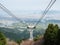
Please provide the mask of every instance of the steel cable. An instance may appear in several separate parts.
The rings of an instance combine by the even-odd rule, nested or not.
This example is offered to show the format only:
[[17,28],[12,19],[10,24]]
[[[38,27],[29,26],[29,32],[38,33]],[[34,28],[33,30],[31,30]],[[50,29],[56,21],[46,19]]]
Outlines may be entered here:
[[26,25],[27,27],[27,24],[23,23],[23,21],[16,17],[13,13],[0,3],[0,8],[4,11],[9,15],[13,17],[20,22]]
[[41,17],[35,25],[36,27],[39,23],[47,13],[52,6],[55,2],[56,0],[53,1],[51,0],[47,7],[43,13]]

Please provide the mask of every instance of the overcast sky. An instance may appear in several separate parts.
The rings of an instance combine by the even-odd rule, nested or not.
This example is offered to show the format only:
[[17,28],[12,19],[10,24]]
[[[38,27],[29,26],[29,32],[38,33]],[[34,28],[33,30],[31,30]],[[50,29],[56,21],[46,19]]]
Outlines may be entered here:
[[[9,9],[12,10],[41,10],[46,8],[46,7],[50,1],[51,0],[0,0],[0,4],[1,3]],[[59,3],[60,5],[60,0],[57,0],[56,2],[51,9],[55,10],[60,10],[60,6]],[[55,9],[53,9],[53,8],[54,8]]]
[[[27,11],[27,13],[28,13],[28,11],[31,11],[31,13],[32,13],[32,10],[38,11],[39,10],[40,12],[45,9],[46,7],[49,4],[50,0],[0,0],[0,3],[1,3],[6,7],[12,12],[15,14],[18,15],[19,18],[19,15],[23,12],[25,11],[26,12]],[[60,11],[60,0],[56,0],[55,4],[52,7],[50,10],[54,10],[54,11]],[[28,16],[28,17],[35,17],[35,18],[38,18],[41,14],[40,15],[37,14],[35,15],[35,14],[31,14],[29,13],[29,15],[28,14],[27,15],[25,14],[25,16],[20,16],[20,17],[25,17]],[[53,17],[56,19],[55,17],[57,16],[58,19],[60,19],[60,18],[58,18],[60,16],[60,14],[58,16],[57,15],[55,17],[54,16],[49,16],[53,18]],[[33,12],[34,13],[34,11]],[[35,12],[36,13],[36,12]]]

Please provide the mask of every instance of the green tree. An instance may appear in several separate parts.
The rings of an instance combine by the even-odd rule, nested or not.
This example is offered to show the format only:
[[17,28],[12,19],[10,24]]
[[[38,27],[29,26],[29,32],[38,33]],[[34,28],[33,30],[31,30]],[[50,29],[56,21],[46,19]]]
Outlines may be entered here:
[[53,30],[54,36],[54,45],[56,44],[57,45],[58,39],[58,34],[59,28],[57,24],[54,26],[54,32]]
[[6,39],[5,35],[1,32],[0,33],[0,45],[6,45]]
[[56,45],[58,37],[57,39],[57,36],[59,28],[57,24],[56,25],[50,24],[49,24],[47,29],[46,30],[45,35],[44,33],[45,45]]
[[18,45],[21,45],[19,44],[23,41],[21,40],[17,40]]
[[40,39],[41,35],[38,35],[32,40],[36,41]]
[[58,38],[57,36],[58,40],[57,45],[60,45],[60,28],[58,32]]

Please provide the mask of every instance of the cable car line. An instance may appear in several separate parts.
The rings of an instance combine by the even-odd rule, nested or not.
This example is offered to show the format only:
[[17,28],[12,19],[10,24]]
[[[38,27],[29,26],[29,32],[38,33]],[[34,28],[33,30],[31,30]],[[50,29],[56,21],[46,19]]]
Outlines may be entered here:
[[52,1],[52,0],[51,1],[43,13],[41,17],[35,25],[36,27],[39,23],[44,17],[52,6],[55,2],[57,0]]
[[[52,6],[55,2],[57,0],[52,1],[54,0],[51,0],[47,7],[44,11],[41,17],[34,26],[37,26],[39,23],[47,13]],[[11,16],[15,18],[17,20],[23,23],[23,21],[18,18],[10,11],[4,6],[0,3],[0,8]],[[27,27],[28,25],[24,23]]]
[[23,21],[18,18],[9,10],[4,6],[2,6],[4,5],[0,3],[0,8],[4,11],[9,15],[13,17],[17,20],[21,22],[26,25],[28,24],[23,23]]

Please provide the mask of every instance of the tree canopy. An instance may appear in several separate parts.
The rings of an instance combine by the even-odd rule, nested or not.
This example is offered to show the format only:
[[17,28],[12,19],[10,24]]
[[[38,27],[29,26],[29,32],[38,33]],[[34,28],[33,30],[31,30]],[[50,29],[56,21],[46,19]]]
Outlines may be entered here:
[[56,25],[50,24],[49,24],[47,29],[46,30],[45,35],[44,33],[45,45],[57,45],[58,37],[57,39],[58,35],[59,28],[57,24]]

